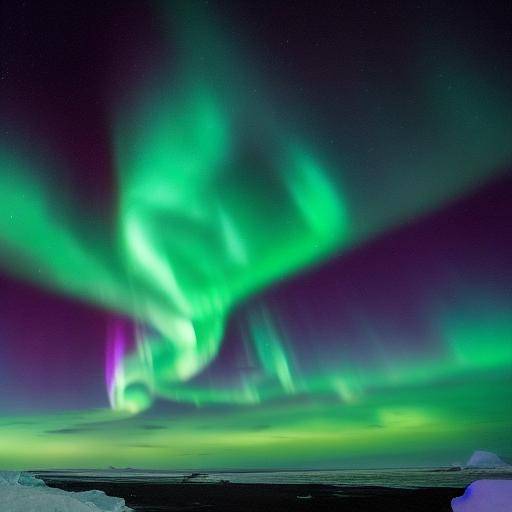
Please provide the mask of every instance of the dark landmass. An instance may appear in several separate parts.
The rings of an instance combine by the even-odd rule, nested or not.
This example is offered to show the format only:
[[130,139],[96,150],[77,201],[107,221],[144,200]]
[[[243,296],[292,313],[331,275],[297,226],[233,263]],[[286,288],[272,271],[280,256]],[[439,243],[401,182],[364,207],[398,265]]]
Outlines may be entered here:
[[196,512],[287,512],[326,511],[335,512],[451,512],[451,498],[464,494],[464,488],[400,489],[377,487],[345,487],[326,485],[280,484],[186,483],[179,484],[143,483],[102,481],[74,482],[45,479],[47,485],[71,491],[81,491],[95,489],[102,490],[109,495],[124,498],[128,506],[139,512],[176,512],[181,511]]

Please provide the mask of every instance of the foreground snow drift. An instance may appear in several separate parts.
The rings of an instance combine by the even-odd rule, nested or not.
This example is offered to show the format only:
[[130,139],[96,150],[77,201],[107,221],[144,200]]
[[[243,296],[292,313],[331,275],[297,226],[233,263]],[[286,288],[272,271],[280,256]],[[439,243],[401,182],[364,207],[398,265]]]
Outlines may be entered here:
[[130,512],[130,508],[126,507],[124,499],[107,496],[103,491],[69,492],[59,489],[47,487],[43,481],[27,474],[16,472],[0,472],[0,503],[2,512]]

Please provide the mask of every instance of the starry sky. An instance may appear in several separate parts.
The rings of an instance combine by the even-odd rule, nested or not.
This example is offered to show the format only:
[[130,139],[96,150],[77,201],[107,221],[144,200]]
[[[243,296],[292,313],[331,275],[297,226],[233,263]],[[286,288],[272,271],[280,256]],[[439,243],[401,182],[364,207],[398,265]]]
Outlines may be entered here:
[[478,448],[512,459],[512,206],[512,7],[502,4],[411,2],[250,2],[204,1],[18,2],[0,1],[0,455],[0,468],[40,468],[128,466],[160,469],[340,468],[420,466],[463,462]]

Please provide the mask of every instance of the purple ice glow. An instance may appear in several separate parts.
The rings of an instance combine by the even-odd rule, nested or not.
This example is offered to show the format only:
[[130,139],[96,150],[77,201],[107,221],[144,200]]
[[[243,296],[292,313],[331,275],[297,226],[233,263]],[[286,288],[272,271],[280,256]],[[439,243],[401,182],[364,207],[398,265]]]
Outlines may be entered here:
[[464,495],[452,499],[451,503],[453,512],[512,512],[512,480],[477,480],[469,485],[466,489]]

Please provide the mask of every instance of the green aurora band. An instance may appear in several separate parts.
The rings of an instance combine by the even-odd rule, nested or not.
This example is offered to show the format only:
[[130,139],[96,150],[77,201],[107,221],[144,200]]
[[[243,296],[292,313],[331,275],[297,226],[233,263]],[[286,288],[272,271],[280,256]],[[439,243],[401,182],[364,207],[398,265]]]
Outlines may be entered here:
[[[151,78],[133,88],[113,115],[112,132],[119,187],[114,229],[109,233],[100,224],[92,235],[80,222],[84,215],[59,188],[44,182],[45,169],[61,164],[38,149],[24,147],[16,138],[0,141],[0,261],[8,271],[44,286],[131,316],[140,326],[136,349],[123,355],[112,370],[111,400],[114,413],[98,413],[100,422],[147,410],[156,398],[206,405],[216,403],[251,405],[288,395],[316,394],[337,395],[340,404],[335,415],[327,404],[309,405],[306,416],[303,407],[291,405],[281,414],[269,405],[227,413],[228,426],[201,433],[205,451],[213,443],[231,452],[215,464],[263,466],[270,449],[278,464],[310,463],[323,457],[350,456],[371,440],[383,452],[399,436],[415,436],[418,452],[431,443],[434,430],[446,445],[457,439],[458,431],[443,437],[446,425],[456,420],[482,390],[512,363],[510,310],[505,306],[496,319],[501,333],[498,337],[478,319],[460,321],[441,315],[446,352],[433,359],[358,370],[336,365],[316,375],[300,375],[294,371],[293,354],[275,318],[267,308],[255,308],[249,315],[244,341],[253,346],[265,376],[249,377],[238,387],[201,387],[189,382],[211,363],[219,352],[228,313],[251,295],[305,267],[319,263],[378,234],[423,215],[472,190],[497,173],[512,157],[512,142],[506,136],[511,107],[510,96],[487,70],[476,74],[470,63],[453,58],[442,72],[419,78],[427,84],[420,101],[425,123],[408,142],[420,148],[413,156],[387,148],[385,129],[375,144],[383,159],[375,180],[350,153],[338,159],[354,163],[339,166],[331,154],[305,142],[307,129],[291,128],[271,102],[252,90],[265,91],[255,77],[243,73],[242,61],[202,13],[183,7],[169,16],[180,53],[174,68],[159,62]],[[81,435],[87,440],[78,447],[72,437],[41,449],[31,427],[5,428],[0,449],[8,461],[19,432],[34,449],[32,461],[43,464],[45,456],[61,453],[64,463],[78,456],[88,465],[87,451],[93,444],[104,458],[122,466],[125,457],[102,445],[102,430]],[[165,455],[175,456],[179,446],[192,446],[202,420],[192,413],[179,421]],[[455,385],[447,393],[439,382],[478,372],[487,377],[467,388]],[[268,414],[277,418],[276,426],[260,432],[245,429],[246,418]],[[483,415],[498,419],[497,403],[511,399],[505,388]],[[197,454],[186,459],[185,467],[209,466],[198,445]],[[157,447],[167,435],[164,430],[144,433]],[[504,437],[508,423],[499,419],[494,426],[497,438]],[[321,422],[323,434],[305,446],[305,434],[317,431]],[[410,402],[408,392],[424,405],[413,408],[396,404]],[[142,465],[151,465],[151,447],[142,456]],[[83,421],[67,417],[64,421],[79,429]],[[481,426],[460,424],[460,430],[478,430]],[[365,389],[379,390],[363,401]],[[427,383],[433,388],[428,392],[414,386]],[[460,403],[448,414],[446,405]],[[342,444],[332,443],[342,434]]]

